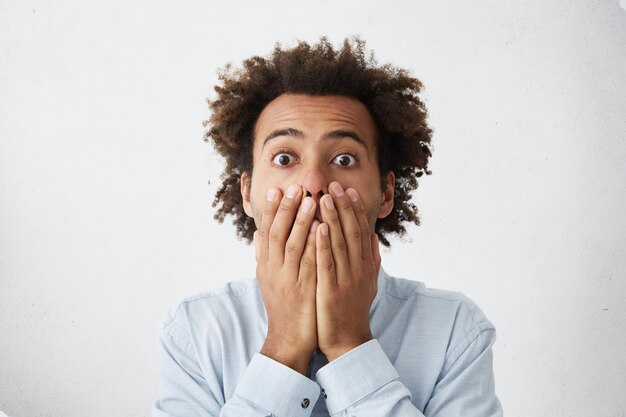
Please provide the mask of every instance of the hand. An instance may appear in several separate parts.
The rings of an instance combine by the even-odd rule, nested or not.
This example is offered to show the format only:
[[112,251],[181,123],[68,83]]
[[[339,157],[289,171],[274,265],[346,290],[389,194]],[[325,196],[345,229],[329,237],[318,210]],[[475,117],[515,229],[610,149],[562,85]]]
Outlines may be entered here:
[[380,262],[377,235],[370,230],[363,204],[356,190],[349,188],[345,193],[339,183],[333,182],[330,186],[331,195],[322,196],[320,203],[323,222],[319,225],[316,238],[317,278],[316,306],[317,312],[317,332],[319,348],[325,355],[331,361],[372,338],[369,322],[369,310],[377,291],[377,278]]
[[309,197],[302,199],[303,191],[301,187],[292,184],[282,198],[280,190],[272,188],[268,192],[267,204],[264,208],[261,227],[254,233],[254,239],[257,258],[257,275],[263,300],[268,316],[268,333],[261,353],[305,375],[310,358],[317,345],[316,314],[316,287],[315,230],[319,222],[314,220],[315,210],[315,201]]

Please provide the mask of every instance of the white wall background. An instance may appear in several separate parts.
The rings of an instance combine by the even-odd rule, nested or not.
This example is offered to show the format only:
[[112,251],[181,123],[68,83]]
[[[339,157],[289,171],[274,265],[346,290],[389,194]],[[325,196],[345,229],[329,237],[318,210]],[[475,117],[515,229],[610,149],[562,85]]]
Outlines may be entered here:
[[275,41],[315,40],[324,33],[336,42],[351,34],[361,34],[380,60],[409,68],[424,82],[434,135],[433,175],[422,181],[416,197],[424,225],[410,229],[411,241],[396,242],[383,261],[389,273],[424,281],[428,286],[462,291],[480,305],[499,330],[494,359],[498,391],[507,416],[617,417],[626,415],[626,209],[626,13],[617,0],[573,1],[300,1],[77,2],[4,0],[0,2],[0,409],[12,417],[148,416],[158,387],[156,331],[168,308],[185,296],[221,286],[226,281],[254,276],[253,249],[236,239],[233,226],[215,224],[210,206],[222,164],[201,137],[208,110],[204,102],[216,80],[216,70],[227,62],[271,51]]

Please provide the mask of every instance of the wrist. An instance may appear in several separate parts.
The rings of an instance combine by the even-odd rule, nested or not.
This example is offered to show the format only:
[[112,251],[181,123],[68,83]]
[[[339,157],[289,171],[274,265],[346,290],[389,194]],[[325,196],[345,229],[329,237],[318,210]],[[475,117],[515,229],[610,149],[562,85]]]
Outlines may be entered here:
[[373,336],[371,335],[367,336],[347,342],[342,343],[326,349],[322,351],[330,363],[333,361],[352,350],[373,339]]
[[309,362],[314,350],[315,349],[294,348],[294,346],[279,342],[276,342],[267,338],[264,344],[260,351],[261,354],[274,360],[304,375],[307,374]]

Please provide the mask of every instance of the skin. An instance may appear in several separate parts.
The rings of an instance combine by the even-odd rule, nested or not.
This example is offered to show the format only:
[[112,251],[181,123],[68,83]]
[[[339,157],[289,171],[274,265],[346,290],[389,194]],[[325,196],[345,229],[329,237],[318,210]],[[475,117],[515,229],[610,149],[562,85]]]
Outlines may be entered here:
[[318,347],[331,361],[372,338],[369,323],[369,309],[376,293],[380,258],[374,226],[377,219],[389,215],[393,207],[394,175],[388,172],[383,188],[377,161],[375,124],[366,107],[357,100],[342,96],[316,96],[283,94],[267,105],[261,113],[255,127],[253,150],[253,174],[243,173],[241,190],[246,213],[254,218],[257,228],[254,238],[257,260],[257,276],[268,317],[268,333],[261,353],[305,375],[312,354]]

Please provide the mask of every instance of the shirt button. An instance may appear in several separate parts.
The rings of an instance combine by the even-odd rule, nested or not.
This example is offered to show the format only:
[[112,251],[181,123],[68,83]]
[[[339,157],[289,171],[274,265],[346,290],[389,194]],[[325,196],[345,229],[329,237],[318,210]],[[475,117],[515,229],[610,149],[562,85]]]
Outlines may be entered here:
[[301,403],[301,407],[303,408],[307,408],[310,404],[310,400],[308,398],[304,398]]

